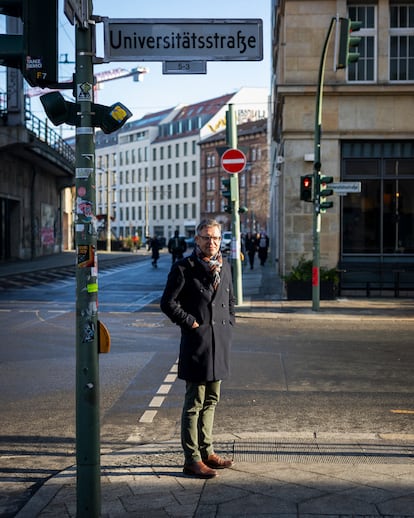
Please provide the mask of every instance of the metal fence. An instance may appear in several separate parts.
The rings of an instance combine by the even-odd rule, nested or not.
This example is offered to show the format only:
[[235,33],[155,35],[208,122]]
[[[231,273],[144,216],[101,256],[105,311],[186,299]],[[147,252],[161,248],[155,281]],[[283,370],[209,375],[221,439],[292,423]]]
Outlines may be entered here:
[[26,128],[31,132],[40,140],[46,143],[50,147],[64,157],[69,163],[74,164],[75,162],[75,152],[71,146],[65,142],[57,132],[50,127],[48,121],[43,121],[30,112],[26,111],[25,124]]
[[[75,165],[75,150],[67,143],[63,139],[55,130],[50,127],[48,120],[43,121],[34,115],[30,110],[26,109],[25,112],[25,127],[41,141],[47,144],[51,148],[58,153],[71,164]],[[7,119],[7,94],[0,90],[0,118],[6,121]]]

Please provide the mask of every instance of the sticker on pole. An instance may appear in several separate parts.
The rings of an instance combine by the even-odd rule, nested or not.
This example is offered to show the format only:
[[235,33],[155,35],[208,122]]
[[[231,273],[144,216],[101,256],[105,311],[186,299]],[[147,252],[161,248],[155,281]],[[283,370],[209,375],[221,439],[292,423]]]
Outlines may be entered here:
[[245,154],[241,150],[232,148],[225,151],[221,158],[221,165],[224,170],[228,173],[234,174],[235,173],[239,173],[243,171],[246,165],[247,160]]

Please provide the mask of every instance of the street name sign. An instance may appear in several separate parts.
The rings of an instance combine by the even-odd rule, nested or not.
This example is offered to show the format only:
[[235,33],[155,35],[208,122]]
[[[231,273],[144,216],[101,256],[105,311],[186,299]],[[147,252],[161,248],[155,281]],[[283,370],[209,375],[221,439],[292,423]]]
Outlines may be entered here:
[[104,26],[104,58],[105,62],[118,61],[249,61],[259,61],[263,59],[263,24],[262,19],[118,19],[103,18]]
[[344,182],[332,183],[328,186],[333,189],[336,194],[356,193],[360,193],[361,191],[361,182],[355,181],[357,182]]
[[226,150],[223,154],[221,158],[221,165],[224,170],[229,173],[239,173],[244,170],[247,161],[246,157],[242,151],[238,149],[233,148]]

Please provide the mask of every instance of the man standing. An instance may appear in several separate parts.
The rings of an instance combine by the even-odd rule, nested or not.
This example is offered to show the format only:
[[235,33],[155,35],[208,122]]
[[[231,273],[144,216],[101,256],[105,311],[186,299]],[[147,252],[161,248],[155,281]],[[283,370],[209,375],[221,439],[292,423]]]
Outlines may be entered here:
[[216,220],[208,219],[200,222],[197,228],[195,239],[195,248],[192,255],[173,264],[161,299],[161,309],[169,318],[181,328],[181,336],[178,373],[178,377],[186,381],[186,390],[181,421],[181,439],[185,460],[183,473],[204,479],[217,476],[216,470],[231,467],[233,463],[218,456],[214,451],[212,434],[215,409],[220,397],[221,380],[227,378],[229,373],[229,361],[232,327],[235,322],[235,299],[233,293],[230,265],[222,258],[220,250],[221,234],[220,224]]

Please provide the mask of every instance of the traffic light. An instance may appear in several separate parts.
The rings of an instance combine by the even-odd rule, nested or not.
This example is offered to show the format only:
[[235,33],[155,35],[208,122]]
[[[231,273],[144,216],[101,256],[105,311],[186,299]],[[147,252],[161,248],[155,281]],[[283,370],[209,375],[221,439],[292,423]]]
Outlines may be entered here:
[[362,26],[362,22],[358,21],[353,21],[346,18],[340,18],[339,43],[339,51],[338,53],[336,69],[345,69],[349,63],[353,63],[358,61],[360,54],[354,50],[359,44],[361,40],[361,37],[356,36],[351,36],[352,33],[358,31]]
[[333,201],[326,201],[326,197],[333,195],[334,193],[333,189],[326,187],[333,182],[333,176],[325,176],[321,175],[319,180],[320,190],[320,201],[319,208],[321,213],[325,213],[327,208],[328,209],[333,207]]
[[58,22],[57,9],[59,0],[0,0],[0,14],[20,18],[23,22],[23,34],[0,34],[0,64],[7,67],[18,68],[31,86],[48,87],[58,83],[58,35],[57,30]]
[[[76,103],[70,102],[65,100],[60,92],[51,92],[41,96],[40,99],[47,115],[54,125],[59,125],[65,123],[71,125],[79,125],[80,117],[80,105]],[[118,102],[109,107],[107,106],[91,103],[92,121],[92,126],[96,127],[100,127],[103,132],[107,134],[111,133],[121,128],[132,115],[132,114],[123,104]]]
[[221,192],[221,193],[223,197],[227,202],[227,203],[224,207],[224,212],[231,214],[232,213],[231,194],[231,180],[228,178],[223,178],[222,181],[223,188]]
[[313,175],[306,175],[300,177],[300,200],[307,202],[312,202],[313,200],[313,190],[312,186],[313,182]]

